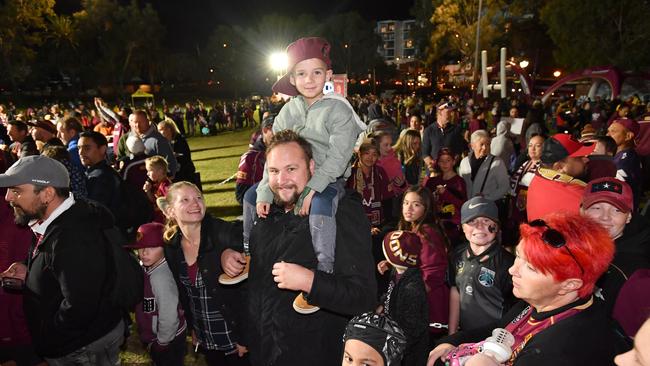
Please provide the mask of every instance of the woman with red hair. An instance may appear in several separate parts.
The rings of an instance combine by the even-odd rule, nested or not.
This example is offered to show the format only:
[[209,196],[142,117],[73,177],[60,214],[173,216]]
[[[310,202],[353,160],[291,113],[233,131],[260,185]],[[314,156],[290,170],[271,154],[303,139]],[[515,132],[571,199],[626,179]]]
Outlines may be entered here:
[[[473,365],[485,365],[497,362],[510,365],[611,365],[614,357],[623,346],[613,330],[600,304],[595,302],[592,294],[595,282],[607,268],[614,254],[614,245],[607,232],[598,223],[574,213],[554,213],[521,226],[521,239],[516,250],[516,259],[509,271],[513,281],[513,295],[522,300],[497,323],[480,329],[458,333],[441,340],[439,345],[430,353],[428,366],[440,359],[454,362],[455,357],[475,354]],[[467,342],[476,342],[488,337],[494,328],[503,328],[512,335],[510,348],[506,346],[504,352],[482,352],[491,349],[492,337],[478,344]]]

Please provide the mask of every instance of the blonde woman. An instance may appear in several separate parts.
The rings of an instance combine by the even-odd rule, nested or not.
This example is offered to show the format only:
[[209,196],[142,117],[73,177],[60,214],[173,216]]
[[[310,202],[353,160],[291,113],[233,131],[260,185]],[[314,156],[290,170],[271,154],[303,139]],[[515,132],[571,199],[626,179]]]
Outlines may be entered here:
[[421,143],[421,137],[419,132],[415,130],[407,130],[404,134],[400,136],[397,142],[393,148],[402,165],[402,168],[408,185],[418,185],[420,178],[423,164],[420,151]]
[[230,271],[239,273],[243,269],[245,261],[240,253],[230,248],[231,244],[242,243],[242,228],[214,217],[206,213],[206,206],[200,191],[193,183],[183,181],[175,183],[169,188],[166,198],[158,203],[165,212],[167,219],[164,236],[166,242],[165,255],[179,290],[179,298],[184,310],[188,325],[192,332],[194,345],[206,356],[207,365],[249,365],[246,355],[247,349],[238,343],[241,338],[240,328],[242,323],[238,310],[243,308],[237,288],[225,288],[218,285],[217,279],[221,273]]

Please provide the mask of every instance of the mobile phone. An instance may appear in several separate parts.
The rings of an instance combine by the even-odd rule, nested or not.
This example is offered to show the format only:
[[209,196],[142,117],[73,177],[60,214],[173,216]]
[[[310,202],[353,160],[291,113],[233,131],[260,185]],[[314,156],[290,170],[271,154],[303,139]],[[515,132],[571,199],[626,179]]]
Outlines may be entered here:
[[1,282],[1,286],[6,289],[18,290],[22,289],[24,285],[24,281],[22,279],[13,277],[3,277]]

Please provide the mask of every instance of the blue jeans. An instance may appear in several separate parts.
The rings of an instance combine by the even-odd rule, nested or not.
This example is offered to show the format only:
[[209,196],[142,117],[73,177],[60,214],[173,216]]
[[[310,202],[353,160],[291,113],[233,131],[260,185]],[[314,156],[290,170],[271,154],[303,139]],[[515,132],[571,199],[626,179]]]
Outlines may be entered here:
[[117,326],[107,334],[95,341],[65,356],[58,358],[45,358],[50,366],[120,366],[120,361],[119,354],[120,350],[119,348],[124,339],[124,321],[120,320]]

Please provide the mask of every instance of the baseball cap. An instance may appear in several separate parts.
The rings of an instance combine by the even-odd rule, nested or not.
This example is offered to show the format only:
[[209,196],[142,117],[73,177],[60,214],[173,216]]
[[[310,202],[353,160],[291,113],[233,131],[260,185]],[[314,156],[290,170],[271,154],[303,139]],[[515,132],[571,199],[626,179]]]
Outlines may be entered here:
[[4,174],[0,174],[0,187],[10,187],[25,184],[32,184],[42,186],[50,186],[58,188],[69,188],[70,184],[69,173],[63,164],[56,160],[42,155],[33,155],[24,157],[15,162]]
[[301,38],[289,45],[286,50],[288,65],[286,70],[290,70],[271,87],[274,92],[285,94],[290,96],[294,96],[298,95],[298,91],[290,82],[290,74],[297,63],[308,59],[317,58],[323,61],[327,66],[327,70],[331,69],[331,62],[329,54],[331,46],[325,39],[318,37],[308,37],[306,38]]
[[478,217],[486,217],[498,223],[499,222],[498,209],[494,202],[481,196],[476,196],[467,201],[462,205],[461,210],[461,223],[466,223]]
[[617,123],[621,125],[626,128],[629,132],[631,132],[636,136],[638,136],[640,130],[640,126],[637,121],[627,118],[620,118],[622,119],[617,119],[611,122],[613,123]]
[[579,142],[584,143],[592,141],[596,136],[596,132],[594,128],[591,124],[586,124],[582,130],[581,129],[581,134]]
[[545,140],[542,149],[541,161],[544,163],[551,164],[564,159],[567,157],[581,157],[590,155],[596,147],[594,143],[584,145],[569,134],[560,133],[554,135],[550,138]]
[[165,245],[163,239],[164,225],[160,223],[156,222],[144,224],[138,228],[136,235],[136,240],[134,243],[124,246],[132,249],[141,249],[146,248],[161,247]]
[[56,134],[57,133],[56,126],[52,123],[46,120],[42,120],[38,119],[40,120],[35,120],[27,121],[26,123],[28,126],[41,128],[52,134]]
[[627,183],[612,177],[604,177],[592,181],[587,185],[583,194],[581,206],[587,208],[596,203],[601,202],[605,202],[611,204],[626,213],[631,212],[634,206],[632,189]]
[[145,148],[144,144],[140,138],[136,136],[131,134],[129,136],[126,141],[126,145],[127,149],[130,153],[134,155],[138,155],[143,153],[145,152]]
[[420,261],[419,256],[422,245],[419,236],[413,232],[397,230],[388,233],[384,238],[382,247],[385,257],[393,266],[404,269],[418,266]]
[[401,365],[403,354],[406,348],[406,337],[403,331],[398,324],[387,315],[383,314],[376,314],[373,310],[354,317],[348,322],[343,338],[343,342],[353,339],[360,341],[368,345],[377,351],[381,355],[385,366],[396,366]]

